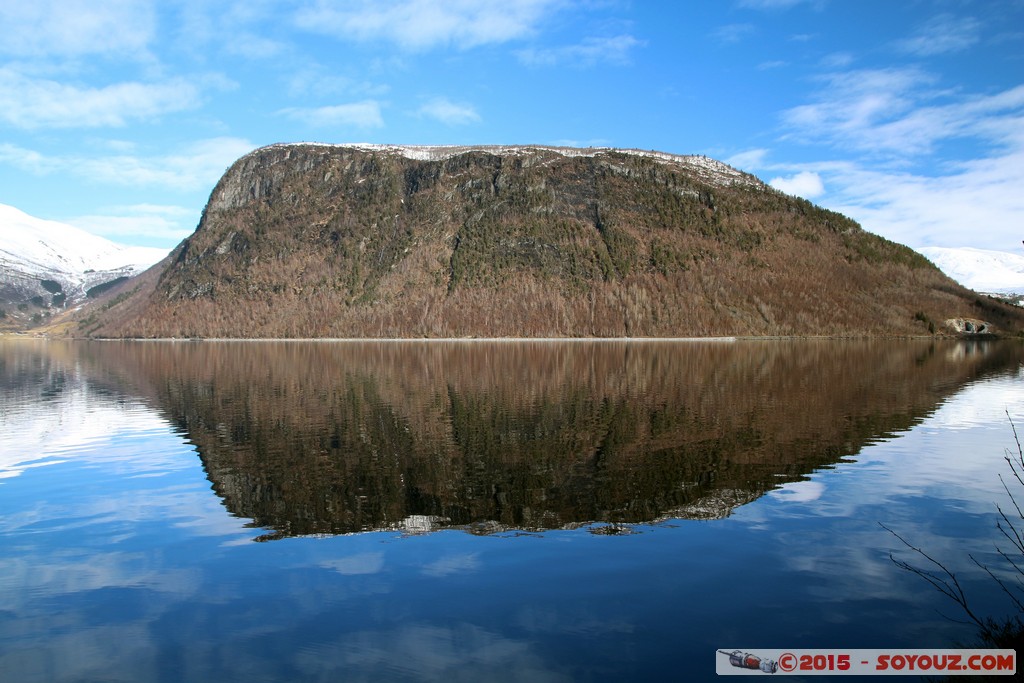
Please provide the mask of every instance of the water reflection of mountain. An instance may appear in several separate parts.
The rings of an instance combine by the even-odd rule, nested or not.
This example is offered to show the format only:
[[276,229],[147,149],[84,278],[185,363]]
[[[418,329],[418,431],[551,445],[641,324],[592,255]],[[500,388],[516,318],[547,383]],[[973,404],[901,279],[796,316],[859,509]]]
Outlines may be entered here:
[[106,374],[119,367],[120,382],[131,382],[190,438],[197,448],[214,487],[231,512],[274,530],[268,537],[381,529],[419,530],[456,525],[474,531],[555,528],[589,522],[643,522],[669,517],[718,518],[778,485],[857,453],[869,442],[912,426],[968,381],[1017,368],[1024,357],[1020,344],[1002,343],[969,346],[922,341],[721,342],[717,343],[271,343],[88,343],[89,365]]

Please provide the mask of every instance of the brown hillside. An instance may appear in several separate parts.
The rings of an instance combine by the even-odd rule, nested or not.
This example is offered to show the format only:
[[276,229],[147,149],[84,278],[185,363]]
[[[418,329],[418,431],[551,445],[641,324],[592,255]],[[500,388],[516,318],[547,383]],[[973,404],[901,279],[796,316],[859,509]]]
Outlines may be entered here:
[[950,318],[983,319],[1010,333],[1024,327],[1021,311],[980,296],[955,284],[915,251],[864,231],[850,219],[774,190],[754,178],[709,159],[620,150],[574,150],[550,148],[390,148],[302,144],[265,147],[238,160],[215,187],[196,232],[153,271],[93,306],[78,323],[78,333],[93,336],[168,337],[498,337],[929,334]]

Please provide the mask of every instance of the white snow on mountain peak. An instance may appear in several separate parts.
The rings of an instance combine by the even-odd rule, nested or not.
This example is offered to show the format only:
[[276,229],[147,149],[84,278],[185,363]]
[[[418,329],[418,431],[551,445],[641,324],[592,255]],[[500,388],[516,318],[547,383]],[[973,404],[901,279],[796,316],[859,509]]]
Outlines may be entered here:
[[[33,217],[12,206],[0,204],[0,298],[6,303],[22,305],[32,301],[36,307],[52,297],[55,306],[72,305],[85,299],[92,288],[138,274],[165,258],[169,250],[121,245],[68,224]],[[57,295],[47,280],[58,284]]]
[[89,271],[108,271],[128,268],[134,272],[141,272],[166,256],[168,251],[163,249],[122,245],[64,223],[36,218],[8,205],[0,204],[0,265],[7,265],[29,273],[41,275],[52,274],[81,275]]
[[923,247],[918,250],[947,275],[969,288],[980,292],[1006,294],[1017,294],[1024,293],[1024,256],[1008,252],[986,250],[967,247],[956,248],[940,247]]

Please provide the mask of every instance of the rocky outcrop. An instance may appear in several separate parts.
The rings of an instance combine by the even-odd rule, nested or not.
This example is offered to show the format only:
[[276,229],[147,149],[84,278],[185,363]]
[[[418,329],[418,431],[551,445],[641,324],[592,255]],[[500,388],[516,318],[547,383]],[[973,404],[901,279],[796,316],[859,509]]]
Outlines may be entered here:
[[958,335],[969,336],[992,336],[996,331],[995,326],[988,322],[977,319],[973,319],[956,318],[944,321],[945,328]]

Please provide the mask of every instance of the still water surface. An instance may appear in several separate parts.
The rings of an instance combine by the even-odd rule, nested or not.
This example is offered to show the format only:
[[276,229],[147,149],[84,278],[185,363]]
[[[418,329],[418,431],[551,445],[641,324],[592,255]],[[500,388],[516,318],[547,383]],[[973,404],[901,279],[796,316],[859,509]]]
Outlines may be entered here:
[[1007,502],[998,477],[1014,439],[1006,413],[1024,425],[1024,347],[1016,343],[813,341],[706,343],[651,342],[245,343],[52,342],[0,340],[0,669],[4,681],[558,681],[713,680],[716,648],[943,648],[972,643],[973,630],[942,615],[962,616],[922,580],[896,568],[888,555],[913,560],[882,522],[958,569],[976,608],[983,613],[1006,614],[998,587],[971,569],[968,552],[998,567],[995,504]]

